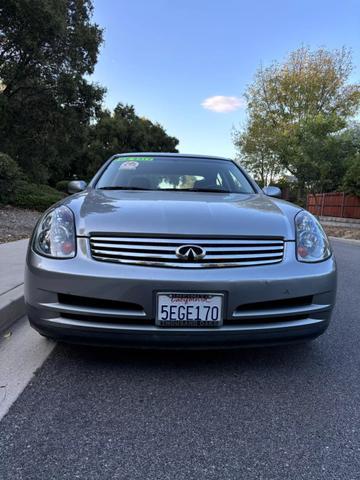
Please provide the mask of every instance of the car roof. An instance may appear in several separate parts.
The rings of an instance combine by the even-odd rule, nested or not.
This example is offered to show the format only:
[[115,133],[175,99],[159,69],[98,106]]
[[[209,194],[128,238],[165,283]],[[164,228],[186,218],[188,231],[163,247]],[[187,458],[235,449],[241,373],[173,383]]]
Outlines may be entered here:
[[170,157],[179,157],[192,158],[217,159],[219,160],[234,161],[230,158],[223,157],[217,156],[206,155],[192,154],[187,154],[167,152],[130,152],[128,153],[123,153],[114,155],[114,157],[123,157],[121,156],[129,157],[127,156],[134,157],[139,156],[143,157],[147,156]]

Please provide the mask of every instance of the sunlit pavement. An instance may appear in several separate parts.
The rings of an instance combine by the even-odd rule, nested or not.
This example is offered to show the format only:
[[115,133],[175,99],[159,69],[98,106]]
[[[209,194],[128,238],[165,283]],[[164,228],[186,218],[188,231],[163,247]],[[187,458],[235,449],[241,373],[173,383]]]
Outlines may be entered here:
[[[275,348],[209,352],[155,352],[111,350],[59,345],[52,350],[52,344],[41,337],[30,334],[28,326],[20,324],[23,349],[18,342],[18,331],[0,343],[0,351],[19,352],[2,356],[0,368],[10,396],[8,407],[31,378],[29,383],[0,423],[0,480],[43,479],[241,479],[359,479],[360,472],[360,246],[334,241],[339,273],[338,301],[330,328],[324,336],[309,344]],[[21,379],[12,379],[14,362],[18,362],[23,371]],[[39,367],[34,377],[31,373]]]

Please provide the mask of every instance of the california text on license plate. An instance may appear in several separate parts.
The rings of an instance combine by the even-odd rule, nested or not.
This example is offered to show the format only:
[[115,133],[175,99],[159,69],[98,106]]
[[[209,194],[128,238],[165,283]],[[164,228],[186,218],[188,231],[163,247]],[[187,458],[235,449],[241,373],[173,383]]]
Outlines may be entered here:
[[156,325],[162,327],[218,327],[222,325],[223,321],[223,294],[187,293],[168,293],[158,293],[157,298]]

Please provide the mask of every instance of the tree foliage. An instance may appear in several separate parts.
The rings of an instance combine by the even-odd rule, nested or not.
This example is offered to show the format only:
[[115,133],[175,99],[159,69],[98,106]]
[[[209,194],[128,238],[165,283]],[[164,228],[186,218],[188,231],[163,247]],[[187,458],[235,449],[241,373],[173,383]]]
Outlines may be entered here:
[[[129,151],[175,151],[179,140],[168,135],[162,126],[136,114],[133,106],[119,104],[112,113],[102,109],[102,101],[105,90],[87,79],[94,69],[102,40],[102,29],[92,21],[93,6],[91,0],[9,0],[0,3],[0,150],[11,156],[23,171],[30,182],[57,184],[62,180],[70,178],[75,174],[90,176],[111,154]],[[25,192],[23,198],[29,198],[29,192]],[[31,192],[36,192],[36,188],[31,188]]]
[[102,38],[102,30],[91,21],[92,11],[91,0],[5,0],[0,8],[0,150],[11,155],[31,178],[37,181],[58,180],[66,169],[71,169],[71,165],[81,157],[89,123],[99,110],[104,89],[89,82],[85,77],[93,72]]
[[355,123],[344,133],[346,149],[346,158],[345,163],[346,167],[341,186],[346,193],[360,196],[360,124]]
[[274,182],[275,177],[282,173],[282,169],[275,154],[268,147],[272,134],[272,129],[261,125],[253,125],[251,136],[247,130],[234,134],[234,143],[235,145],[241,153],[241,164],[249,171],[253,174],[256,179],[262,186],[266,186]]
[[268,176],[270,171],[284,170],[289,172],[297,178],[301,194],[304,187],[321,191],[332,187],[339,179],[338,174],[342,170],[340,154],[344,153],[343,140],[340,134],[347,125],[349,119],[357,112],[360,101],[360,85],[347,83],[353,67],[350,52],[346,49],[331,51],[324,49],[313,51],[305,47],[292,52],[284,64],[274,63],[266,68],[260,68],[246,93],[248,108],[248,122],[244,130],[235,133],[235,141],[241,158],[248,162],[254,172],[265,166]]
[[134,106],[119,103],[113,111],[105,110],[101,112],[98,122],[92,125],[89,130],[88,149],[84,160],[76,173],[79,175],[84,174],[93,175],[103,162],[112,155],[117,153],[150,151],[153,152],[177,152],[176,148],[178,143],[178,139],[168,135],[162,126],[136,114]]

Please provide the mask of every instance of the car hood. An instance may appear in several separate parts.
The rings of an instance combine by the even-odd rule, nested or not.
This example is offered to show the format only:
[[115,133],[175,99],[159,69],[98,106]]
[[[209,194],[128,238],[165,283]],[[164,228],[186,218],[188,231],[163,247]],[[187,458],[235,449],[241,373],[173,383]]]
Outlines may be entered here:
[[271,236],[282,237],[288,240],[294,240],[294,217],[300,208],[287,202],[271,198],[261,194],[232,194],[162,191],[152,192],[126,191],[109,191],[91,189],[69,197],[63,202],[74,212],[78,236],[87,236],[93,233],[150,234],[167,234],[174,235],[181,234],[189,236],[202,235]]

